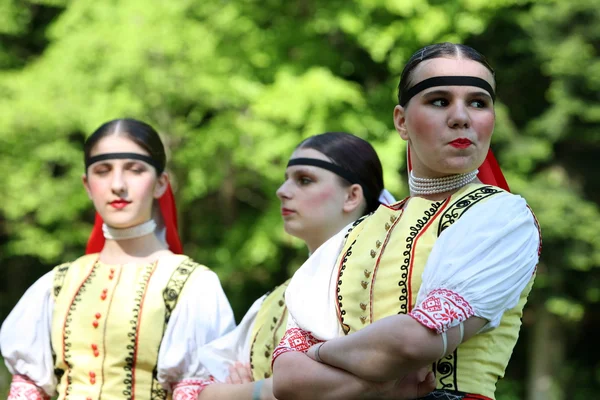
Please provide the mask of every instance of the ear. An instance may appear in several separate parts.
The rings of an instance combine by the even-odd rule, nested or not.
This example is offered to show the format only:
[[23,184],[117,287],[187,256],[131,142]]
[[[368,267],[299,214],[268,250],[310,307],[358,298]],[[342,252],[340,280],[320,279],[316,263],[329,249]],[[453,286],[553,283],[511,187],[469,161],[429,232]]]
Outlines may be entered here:
[[82,182],[86,191],[87,194],[90,200],[92,199],[91,191],[89,185],[88,178],[86,174],[83,174],[82,177]]
[[406,141],[408,140],[408,135],[406,125],[405,108],[397,104],[394,109],[394,113],[393,117],[394,123],[396,129],[399,133],[401,138]]
[[154,189],[154,198],[158,199],[158,198],[162,197],[166,190],[168,186],[169,182],[168,173],[164,172],[157,178],[157,182]]
[[364,199],[363,188],[358,184],[353,184],[347,188],[347,193],[342,210],[347,213],[352,213],[362,205],[362,200]]

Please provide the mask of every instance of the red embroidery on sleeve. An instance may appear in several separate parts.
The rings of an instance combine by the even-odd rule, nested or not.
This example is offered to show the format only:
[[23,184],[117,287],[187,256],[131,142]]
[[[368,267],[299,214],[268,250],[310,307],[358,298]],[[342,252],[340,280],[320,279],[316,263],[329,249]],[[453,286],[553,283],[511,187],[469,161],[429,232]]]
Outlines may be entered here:
[[423,325],[435,331],[440,334],[459,323],[474,315],[474,311],[468,302],[460,295],[452,291],[445,289],[437,289],[429,293],[428,297],[420,304],[408,314]]
[[36,384],[24,375],[14,375],[12,380],[8,397],[8,400],[50,400],[50,396],[47,395],[42,389],[35,385]]
[[210,384],[215,383],[215,379],[211,376],[208,380],[194,379],[185,379],[177,383],[172,386],[173,390],[173,400],[197,400],[200,393]]
[[317,339],[308,331],[298,328],[289,328],[286,332],[279,344],[273,352],[272,363],[273,364],[276,358],[285,353],[291,351],[305,352],[312,346],[322,341]]

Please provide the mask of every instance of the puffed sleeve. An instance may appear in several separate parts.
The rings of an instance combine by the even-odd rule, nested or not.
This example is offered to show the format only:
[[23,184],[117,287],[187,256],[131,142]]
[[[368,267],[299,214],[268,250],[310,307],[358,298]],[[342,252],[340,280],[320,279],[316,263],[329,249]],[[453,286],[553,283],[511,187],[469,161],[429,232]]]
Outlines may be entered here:
[[0,347],[6,365],[9,371],[13,376],[9,399],[26,395],[28,399],[44,398],[55,393],[56,383],[54,372],[51,342],[51,329],[54,301],[51,293],[54,273],[50,271],[35,282],[26,292],[8,316],[4,321],[0,330]]
[[441,333],[472,316],[477,316],[488,321],[481,331],[487,331],[498,326],[504,312],[516,306],[523,291],[532,278],[538,262],[541,238],[536,220],[522,197],[508,193],[503,193],[482,204],[475,206],[441,234],[433,248],[422,276],[422,284],[418,293],[416,304],[410,315],[425,326]]
[[250,342],[250,338],[257,314],[266,296],[262,296],[253,303],[238,326],[228,333],[204,346],[198,350],[201,364],[206,367],[205,375],[200,378],[209,379],[211,375],[216,381],[224,382],[229,374],[229,367],[237,361],[245,363],[249,363]]
[[217,275],[211,271],[201,271],[191,276],[192,281],[187,283],[169,320],[161,345],[158,358],[158,381],[166,388],[173,391],[173,399],[190,398],[195,398],[210,381],[196,378],[210,375],[201,361],[198,350],[203,346],[229,332],[235,327],[235,323],[232,309],[224,293]]

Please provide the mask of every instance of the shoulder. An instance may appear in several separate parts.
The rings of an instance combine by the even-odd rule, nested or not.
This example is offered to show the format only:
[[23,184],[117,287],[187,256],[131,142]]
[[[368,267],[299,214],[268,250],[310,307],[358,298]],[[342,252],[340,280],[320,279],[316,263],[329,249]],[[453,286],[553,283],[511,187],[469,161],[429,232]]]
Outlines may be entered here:
[[[170,276],[167,285],[167,290],[171,290],[177,286],[181,291],[185,286],[186,291],[192,290],[196,290],[200,286],[204,288],[208,286],[220,285],[219,279],[216,273],[206,266],[193,260],[193,259],[185,255],[172,255],[162,257],[160,261],[162,265],[170,267]],[[190,286],[196,289],[188,289]]]
[[281,284],[276,286],[271,290],[265,293],[263,297],[267,298],[277,294],[278,293],[284,292],[287,288],[291,280],[291,278]]
[[208,272],[213,272],[210,268],[205,265],[194,260],[190,257],[185,255],[174,255],[177,259],[178,264],[177,269],[188,270],[191,272],[197,273]]
[[[443,216],[440,225],[440,238],[445,238],[442,243],[458,241],[467,242],[490,240],[500,243],[512,242],[516,243],[528,243],[537,246],[538,257],[541,251],[541,231],[538,223],[532,211],[523,197],[505,191],[501,189],[488,186],[487,188],[498,189],[497,193],[483,201],[476,202],[474,198],[463,198],[462,202],[455,202],[453,207]],[[468,237],[472,240],[463,240]]]
[[444,210],[442,216],[441,231],[460,218],[463,223],[470,220],[483,218],[483,221],[491,222],[496,221],[501,223],[512,220],[516,218],[523,218],[530,219],[532,223],[535,222],[532,212],[524,198],[519,195],[508,192],[500,188],[489,185],[470,185],[466,190],[462,190],[451,198]]

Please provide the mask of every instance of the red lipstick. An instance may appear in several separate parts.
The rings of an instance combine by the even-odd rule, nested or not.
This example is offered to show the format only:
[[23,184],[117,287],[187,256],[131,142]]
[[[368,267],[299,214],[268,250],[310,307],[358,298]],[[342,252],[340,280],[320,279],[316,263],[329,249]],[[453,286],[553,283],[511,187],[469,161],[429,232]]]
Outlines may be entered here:
[[130,202],[122,199],[118,199],[120,200],[115,200],[109,203],[112,207],[117,209],[121,209],[127,206]]
[[470,146],[472,143],[469,139],[463,138],[458,138],[448,144],[456,148],[463,149],[464,149]]
[[282,206],[281,211],[282,216],[287,216],[292,214],[296,211],[294,211],[290,209],[284,208]]

